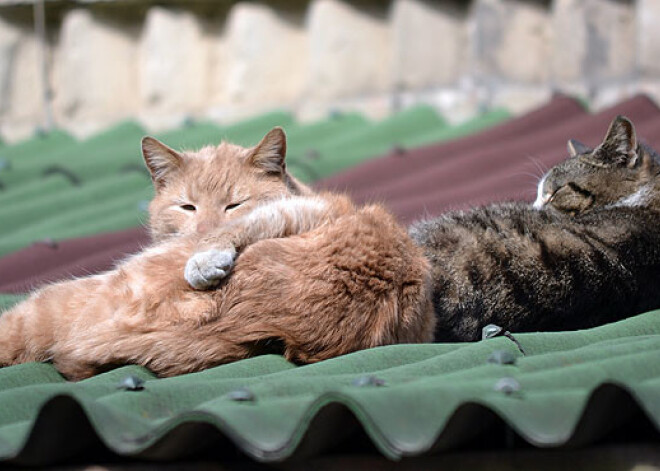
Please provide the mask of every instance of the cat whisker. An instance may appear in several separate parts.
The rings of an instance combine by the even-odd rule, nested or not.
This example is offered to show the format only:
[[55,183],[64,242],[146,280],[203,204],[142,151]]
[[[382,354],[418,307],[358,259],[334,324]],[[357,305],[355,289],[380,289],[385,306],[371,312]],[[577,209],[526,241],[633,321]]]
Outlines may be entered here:
[[536,168],[540,173],[540,176],[536,177],[539,179],[546,173],[547,173],[548,169],[543,163],[543,162],[531,155],[526,155],[527,159],[533,163]]
[[530,183],[530,189],[527,191],[532,191],[536,192],[536,189],[540,180],[540,179],[537,175],[527,172],[518,172],[509,176],[508,178],[513,180],[514,179],[522,176],[531,178]]
[[534,181],[536,181],[540,180],[540,177],[538,175],[528,172],[517,172],[513,174],[512,173],[511,177],[524,176],[530,177],[534,179]]

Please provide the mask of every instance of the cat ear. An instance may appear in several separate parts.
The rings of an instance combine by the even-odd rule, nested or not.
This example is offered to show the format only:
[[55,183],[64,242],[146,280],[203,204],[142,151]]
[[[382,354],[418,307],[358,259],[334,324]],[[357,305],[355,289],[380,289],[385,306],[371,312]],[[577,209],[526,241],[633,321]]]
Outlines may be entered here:
[[184,158],[177,152],[154,138],[148,136],[143,138],[141,144],[143,157],[152,179],[156,188],[161,188],[166,182],[170,175],[181,167]]
[[602,165],[609,166],[620,166],[633,167],[637,164],[638,158],[637,149],[638,145],[635,130],[632,122],[623,116],[617,116],[612,122],[604,140],[596,149],[593,153],[591,157]]
[[248,159],[250,164],[263,170],[267,173],[278,174],[284,174],[285,170],[286,140],[286,136],[284,130],[280,127],[276,127],[269,131],[257,146],[252,151]]
[[567,147],[570,157],[575,157],[578,155],[591,153],[594,150],[582,143],[574,139],[570,139],[567,143]]

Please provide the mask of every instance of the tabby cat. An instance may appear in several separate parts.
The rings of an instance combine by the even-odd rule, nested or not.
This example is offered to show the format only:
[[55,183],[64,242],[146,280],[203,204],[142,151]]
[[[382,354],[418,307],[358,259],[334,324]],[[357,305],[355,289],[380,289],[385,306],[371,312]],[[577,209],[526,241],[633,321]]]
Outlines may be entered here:
[[378,205],[355,207],[346,197],[330,194],[316,194],[287,174],[285,163],[286,142],[284,132],[276,127],[255,148],[247,149],[225,143],[193,153],[177,152],[152,138],[143,139],[143,154],[157,192],[150,206],[150,225],[155,244],[106,273],[47,286],[0,317],[0,365],[49,360],[68,378],[81,379],[120,364],[137,363],[163,376],[186,373],[280,348],[288,360],[313,362],[367,347],[402,342],[431,341],[435,318],[430,300],[429,263],[390,214]]
[[612,123],[603,142],[593,150],[575,141],[569,141],[569,158],[549,171],[540,181],[537,199],[532,206],[520,203],[494,205],[465,212],[452,212],[434,219],[413,224],[409,231],[413,239],[423,248],[432,265],[434,305],[438,319],[435,336],[436,341],[477,340],[483,326],[493,323],[511,331],[563,330],[587,328],[660,307],[660,177],[660,164],[655,152],[638,142],[632,122],[618,116]]

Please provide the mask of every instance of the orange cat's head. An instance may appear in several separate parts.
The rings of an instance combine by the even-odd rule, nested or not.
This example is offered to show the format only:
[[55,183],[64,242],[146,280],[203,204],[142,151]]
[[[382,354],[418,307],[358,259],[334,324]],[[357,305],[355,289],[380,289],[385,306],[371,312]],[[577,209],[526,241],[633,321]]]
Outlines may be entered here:
[[154,138],[146,137],[142,140],[142,153],[152,178],[156,193],[149,207],[151,235],[157,242],[167,237],[203,233],[250,212],[256,205],[266,201],[283,197],[310,193],[311,190],[297,181],[287,173],[285,164],[286,136],[282,128],[274,128],[254,148],[246,148],[224,142],[217,146],[208,146],[196,152],[177,152]]

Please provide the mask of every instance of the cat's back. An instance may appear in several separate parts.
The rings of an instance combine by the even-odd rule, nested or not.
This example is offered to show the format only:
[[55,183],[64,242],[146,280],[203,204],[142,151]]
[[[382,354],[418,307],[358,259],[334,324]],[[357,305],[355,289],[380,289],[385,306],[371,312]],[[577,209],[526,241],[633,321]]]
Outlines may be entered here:
[[329,196],[329,204],[338,204],[339,215],[332,221],[304,234],[282,238],[262,240],[246,248],[237,260],[232,277],[233,283],[243,306],[265,306],[270,309],[277,295],[277,306],[284,306],[282,316],[297,312],[304,313],[305,325],[322,337],[344,332],[342,340],[334,340],[338,352],[353,334],[363,337],[357,343],[372,346],[395,342],[432,341],[435,321],[430,299],[430,267],[421,249],[413,243],[406,231],[387,210],[378,205],[355,207],[344,196]]
[[[397,222],[393,215],[382,206],[375,204],[356,208],[347,196],[330,194],[322,196],[336,214],[334,219],[309,232],[284,238],[263,240],[249,246],[239,260],[236,269],[240,270],[241,260],[257,264],[258,257],[266,253],[275,260],[279,259],[284,261],[284,265],[290,267],[295,265],[301,277],[316,271],[323,270],[327,280],[339,275],[355,281],[365,276],[374,280],[369,286],[373,288],[377,286],[376,280],[384,282],[384,289],[391,289],[386,283],[398,283],[409,275],[422,278],[428,269],[428,263],[421,248],[412,241],[405,228]],[[300,257],[301,253],[306,253],[307,257]]]
[[497,278],[500,274],[537,273],[552,270],[559,266],[568,271],[593,264],[594,280],[611,275],[611,269],[626,269],[633,275],[636,266],[657,266],[660,277],[660,212],[648,207],[604,207],[582,214],[571,216],[549,209],[534,209],[523,203],[498,205],[462,212],[449,213],[433,220],[418,222],[409,228],[411,237],[424,251],[436,271],[446,271],[446,267],[469,267],[483,278]]
[[436,340],[477,340],[481,327],[492,322],[513,331],[548,330],[566,330],[590,327],[655,308],[660,307],[660,292],[656,286],[660,276],[660,213],[650,208],[640,207],[599,208],[573,217],[550,209],[536,210],[524,204],[506,204],[447,214],[430,221],[419,222],[410,228],[411,238],[423,248],[432,268],[434,305],[439,318]]

